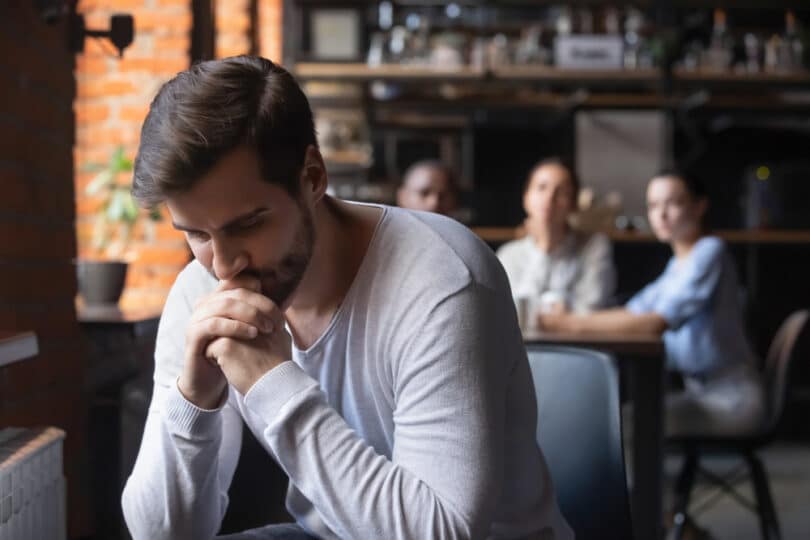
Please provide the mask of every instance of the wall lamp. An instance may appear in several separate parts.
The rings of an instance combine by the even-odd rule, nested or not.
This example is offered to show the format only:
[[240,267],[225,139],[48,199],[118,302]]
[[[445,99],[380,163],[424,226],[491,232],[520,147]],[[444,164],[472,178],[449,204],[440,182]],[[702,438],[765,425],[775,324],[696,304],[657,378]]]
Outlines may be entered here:
[[75,54],[84,51],[84,42],[86,37],[104,38],[108,38],[113,44],[117,48],[119,57],[122,57],[124,49],[132,43],[134,36],[134,25],[133,16],[126,14],[116,14],[111,16],[109,30],[104,30],[90,29],[86,28],[83,15],[74,13],[71,17],[70,26],[70,48]]
[[108,38],[117,49],[119,57],[123,56],[124,49],[130,45],[134,38],[134,21],[132,16],[127,14],[116,14],[111,16],[109,29],[103,30],[86,28],[84,16],[76,11],[77,0],[33,0],[34,7],[44,21],[49,24],[54,24],[63,18],[67,18],[69,22],[69,49],[76,54],[84,51],[84,42],[86,37],[103,38]]

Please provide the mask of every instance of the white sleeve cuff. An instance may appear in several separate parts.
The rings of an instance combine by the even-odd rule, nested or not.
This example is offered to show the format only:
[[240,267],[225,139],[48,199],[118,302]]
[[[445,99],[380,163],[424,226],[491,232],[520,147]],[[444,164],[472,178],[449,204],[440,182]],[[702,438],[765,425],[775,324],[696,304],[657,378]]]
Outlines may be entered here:
[[286,361],[266,373],[249,389],[244,398],[244,402],[247,407],[262,418],[269,424],[276,420],[284,405],[296,395],[318,385],[318,383],[307,374],[294,361]]
[[199,408],[184,397],[175,383],[170,388],[165,404],[166,413],[165,420],[170,432],[193,439],[208,439],[221,435],[222,421],[220,412],[227,401],[227,397],[217,409],[210,410]]

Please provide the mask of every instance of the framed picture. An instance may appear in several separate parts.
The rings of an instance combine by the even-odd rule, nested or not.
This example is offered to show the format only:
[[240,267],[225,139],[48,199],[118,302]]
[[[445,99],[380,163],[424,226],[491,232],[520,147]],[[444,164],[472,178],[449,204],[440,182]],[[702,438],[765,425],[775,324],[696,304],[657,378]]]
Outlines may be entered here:
[[361,12],[355,8],[313,7],[309,13],[309,20],[310,56],[313,60],[336,61],[355,61],[361,59],[364,52],[361,48],[363,27],[362,27]]

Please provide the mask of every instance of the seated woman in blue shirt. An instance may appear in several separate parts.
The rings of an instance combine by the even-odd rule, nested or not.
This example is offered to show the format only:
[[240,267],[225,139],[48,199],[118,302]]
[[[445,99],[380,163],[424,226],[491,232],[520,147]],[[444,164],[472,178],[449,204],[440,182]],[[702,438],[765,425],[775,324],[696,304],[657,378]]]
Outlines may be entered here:
[[662,174],[651,179],[647,191],[648,219],[657,238],[672,245],[673,255],[662,275],[633,297],[624,307],[587,314],[540,314],[538,323],[542,328],[553,331],[588,332],[663,333],[668,367],[683,374],[685,390],[667,396],[666,434],[671,435],[729,435],[742,434],[756,429],[762,421],[764,410],[762,387],[755,365],[755,357],[745,337],[738,294],[738,281],[734,265],[721,238],[703,235],[702,222],[707,206],[707,199],[700,185],[678,174]]

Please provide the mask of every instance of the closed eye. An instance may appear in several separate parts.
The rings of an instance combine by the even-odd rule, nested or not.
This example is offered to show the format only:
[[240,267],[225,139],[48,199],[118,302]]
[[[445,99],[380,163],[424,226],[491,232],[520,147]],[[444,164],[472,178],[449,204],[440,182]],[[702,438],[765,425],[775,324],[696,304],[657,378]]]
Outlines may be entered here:
[[229,226],[228,227],[226,232],[230,234],[239,234],[248,232],[260,226],[264,221],[261,215],[254,215],[244,220]]
[[208,234],[204,232],[200,231],[186,231],[187,236],[191,239],[195,240],[196,241],[204,241],[208,239]]

